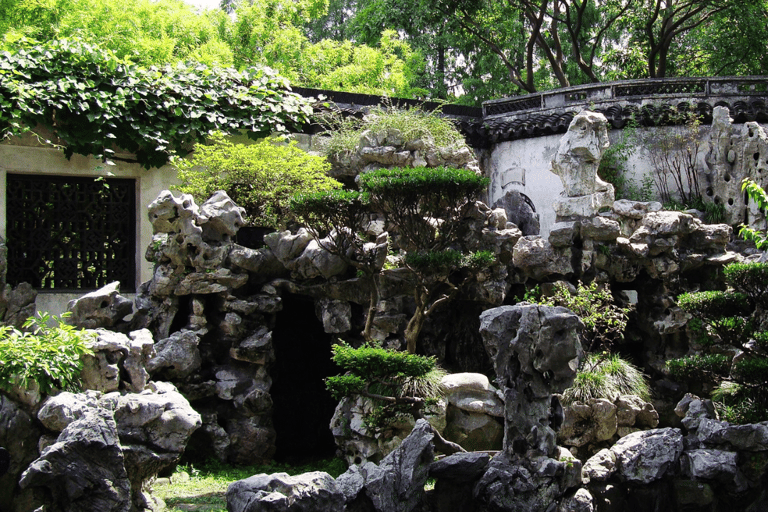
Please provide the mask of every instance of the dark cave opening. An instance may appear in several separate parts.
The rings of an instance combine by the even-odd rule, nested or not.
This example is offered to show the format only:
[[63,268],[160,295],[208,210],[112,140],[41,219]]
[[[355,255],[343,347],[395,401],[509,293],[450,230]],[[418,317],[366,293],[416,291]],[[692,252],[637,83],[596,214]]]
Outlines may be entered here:
[[295,295],[286,295],[282,297],[283,309],[277,316],[273,334],[273,345],[275,353],[275,362],[270,373],[273,381],[270,391],[273,402],[273,424],[277,434],[275,460],[282,462],[298,463],[308,459],[328,458],[334,456],[336,448],[329,424],[337,404],[325,388],[324,378],[338,373],[338,369],[331,359],[331,349],[333,335],[324,332],[323,326],[315,314],[314,303],[311,299]]

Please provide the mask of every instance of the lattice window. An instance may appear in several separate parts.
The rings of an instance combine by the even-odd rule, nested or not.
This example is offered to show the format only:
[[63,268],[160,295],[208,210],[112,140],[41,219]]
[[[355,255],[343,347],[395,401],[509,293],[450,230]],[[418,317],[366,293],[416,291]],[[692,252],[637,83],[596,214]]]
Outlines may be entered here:
[[519,99],[515,99],[489,104],[485,106],[486,111],[486,115],[496,115],[532,109],[537,109],[542,107],[542,99],[541,95],[530,95]]
[[7,231],[8,262],[7,281],[13,285],[27,281],[39,290],[74,290],[95,289],[114,281],[120,281],[122,291],[135,291],[135,242],[136,226],[135,203],[135,179],[108,179],[101,181],[89,178],[7,174]]

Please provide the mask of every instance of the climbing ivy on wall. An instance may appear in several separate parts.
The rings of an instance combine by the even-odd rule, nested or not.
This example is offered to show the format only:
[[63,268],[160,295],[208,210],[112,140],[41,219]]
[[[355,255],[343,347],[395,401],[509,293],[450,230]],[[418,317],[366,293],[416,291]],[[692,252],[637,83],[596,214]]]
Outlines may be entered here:
[[62,40],[41,44],[21,39],[14,50],[0,53],[0,138],[43,127],[59,138],[68,159],[74,154],[92,155],[109,160],[117,147],[133,153],[145,168],[160,167],[174,154],[185,156],[196,142],[202,142],[211,134],[217,132],[232,133],[245,130],[252,139],[293,129],[307,121],[312,109],[309,101],[290,91],[288,82],[268,68],[250,68],[243,71],[182,64],[171,67],[142,69],[125,63],[106,50],[78,41]]

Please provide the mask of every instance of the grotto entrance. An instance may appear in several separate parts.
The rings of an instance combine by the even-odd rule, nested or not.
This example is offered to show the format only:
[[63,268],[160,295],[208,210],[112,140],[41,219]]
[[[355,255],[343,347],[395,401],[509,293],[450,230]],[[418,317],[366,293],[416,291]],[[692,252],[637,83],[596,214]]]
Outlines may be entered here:
[[321,321],[316,318],[313,300],[302,296],[286,294],[282,297],[283,309],[277,316],[273,334],[273,344],[276,360],[271,372],[273,383],[270,391],[273,401],[273,423],[277,434],[275,460],[282,462],[298,463],[302,460],[333,457],[336,447],[329,426],[337,403],[325,389],[324,379],[339,372],[336,366],[330,359],[333,335],[325,333]]

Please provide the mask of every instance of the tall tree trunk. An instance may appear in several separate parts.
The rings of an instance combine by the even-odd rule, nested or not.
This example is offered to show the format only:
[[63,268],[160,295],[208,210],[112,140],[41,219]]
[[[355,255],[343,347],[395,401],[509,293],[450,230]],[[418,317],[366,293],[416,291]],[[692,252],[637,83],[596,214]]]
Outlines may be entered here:
[[367,314],[366,321],[363,333],[364,338],[367,342],[371,340],[371,332],[375,315],[379,300],[379,288],[378,283],[379,273],[374,273],[370,275],[370,284],[369,306]]

